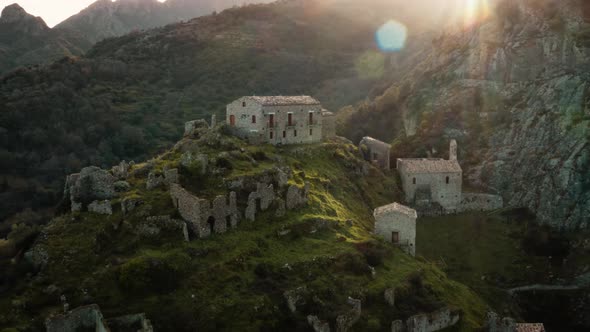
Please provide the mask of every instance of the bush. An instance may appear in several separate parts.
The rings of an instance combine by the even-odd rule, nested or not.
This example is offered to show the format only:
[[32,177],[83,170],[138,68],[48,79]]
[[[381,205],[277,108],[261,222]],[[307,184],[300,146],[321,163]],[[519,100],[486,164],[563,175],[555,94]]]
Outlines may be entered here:
[[121,266],[119,276],[120,284],[124,290],[133,293],[142,293],[151,290],[162,292],[171,290],[175,288],[185,272],[190,261],[189,255],[178,253],[174,253],[161,257],[153,255],[142,256],[132,259]]
[[216,161],[216,166],[220,168],[225,168],[223,169],[231,170],[233,169],[233,165],[231,161],[227,158],[223,157],[218,157]]
[[356,247],[359,252],[363,254],[368,264],[374,267],[382,265],[384,259],[387,254],[387,249],[380,243],[375,241],[366,242],[357,244]]

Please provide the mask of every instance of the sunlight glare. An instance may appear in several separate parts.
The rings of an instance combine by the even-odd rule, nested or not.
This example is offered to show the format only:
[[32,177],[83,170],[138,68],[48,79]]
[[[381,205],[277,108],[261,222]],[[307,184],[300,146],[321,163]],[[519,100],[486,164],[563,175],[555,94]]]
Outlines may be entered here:
[[464,26],[467,28],[473,25],[482,21],[489,16],[490,12],[489,0],[464,0]]
[[405,45],[407,37],[407,27],[403,24],[399,22],[394,20],[390,20],[378,29],[375,36],[377,44],[380,49],[385,52],[395,52],[399,51],[403,49]]

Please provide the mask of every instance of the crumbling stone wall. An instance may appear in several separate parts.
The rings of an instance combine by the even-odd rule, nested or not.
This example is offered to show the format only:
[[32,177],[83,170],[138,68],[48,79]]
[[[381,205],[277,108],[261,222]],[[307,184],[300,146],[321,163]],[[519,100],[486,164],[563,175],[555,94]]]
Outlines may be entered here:
[[260,203],[260,211],[266,211],[276,198],[274,188],[272,184],[268,185],[261,183],[257,183],[257,190],[249,194],[247,207],[245,212],[245,216],[247,220],[254,221],[256,217],[258,200]]
[[388,144],[370,137],[364,137],[359,144],[359,148],[363,153],[366,160],[371,162],[375,164],[380,168],[386,170],[390,170],[390,155],[391,145]]
[[170,193],[174,205],[178,210],[183,219],[189,222],[189,227],[194,234],[200,238],[208,237],[213,233],[224,233],[230,228],[237,226],[239,218],[239,212],[237,206],[237,198],[235,192],[229,193],[229,203],[224,196],[217,196],[214,200],[212,204],[207,200],[196,197],[177,184],[171,184]]
[[460,315],[458,312],[454,311],[447,307],[446,307],[429,314],[421,314],[412,316],[405,321],[399,320],[393,321],[391,325],[391,332],[432,332],[444,330],[456,324],[460,319]]
[[439,331],[454,325],[459,321],[460,317],[458,313],[452,311],[450,308],[447,307],[436,311],[429,314],[422,314],[413,316],[408,319],[406,324],[408,332],[432,332]]
[[491,211],[503,208],[503,200],[501,196],[488,194],[466,193],[463,193],[461,202],[458,209],[458,212],[473,211]]
[[98,332],[110,332],[98,305],[94,304],[77,308],[66,314],[52,317],[46,320],[45,324],[47,332],[70,332],[90,330]]

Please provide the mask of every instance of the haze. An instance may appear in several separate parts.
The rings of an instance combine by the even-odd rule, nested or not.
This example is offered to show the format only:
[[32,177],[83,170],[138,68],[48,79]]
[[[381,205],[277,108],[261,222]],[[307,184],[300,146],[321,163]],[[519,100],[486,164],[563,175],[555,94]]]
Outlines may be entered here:
[[[33,15],[42,17],[48,26],[52,27],[56,25],[69,17],[78,13],[97,0],[53,0],[49,1],[45,0],[0,0],[0,8],[3,8],[16,2],[28,12]],[[157,0],[163,2],[166,0]]]

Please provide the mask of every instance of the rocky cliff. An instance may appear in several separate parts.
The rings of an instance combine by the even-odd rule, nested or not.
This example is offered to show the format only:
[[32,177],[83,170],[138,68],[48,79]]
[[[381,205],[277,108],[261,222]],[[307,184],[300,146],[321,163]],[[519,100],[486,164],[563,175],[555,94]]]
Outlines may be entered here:
[[372,107],[382,111],[383,116],[398,119],[404,123],[390,138],[399,137],[396,154],[426,153],[436,155],[448,138],[457,138],[461,144],[465,172],[471,185],[494,190],[502,194],[509,205],[530,208],[541,222],[564,228],[588,227],[590,223],[589,138],[590,113],[588,109],[590,25],[583,13],[586,5],[577,1],[554,2],[553,1],[501,1],[491,17],[479,24],[462,30],[443,33],[433,40],[426,57],[413,66],[409,73],[395,78],[392,86],[373,103]]
[[114,2],[110,0],[98,0],[87,8],[56,26],[57,29],[79,31],[90,43],[95,43],[105,38],[120,36],[133,31],[147,29],[185,20],[223,10],[230,7],[254,2],[258,3],[269,2],[268,0],[264,1],[233,0],[209,1],[169,0],[163,3],[156,0],[120,0]]

